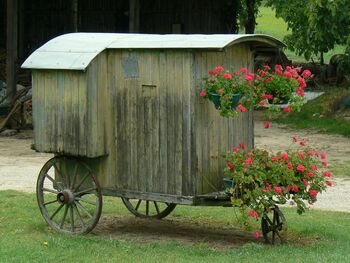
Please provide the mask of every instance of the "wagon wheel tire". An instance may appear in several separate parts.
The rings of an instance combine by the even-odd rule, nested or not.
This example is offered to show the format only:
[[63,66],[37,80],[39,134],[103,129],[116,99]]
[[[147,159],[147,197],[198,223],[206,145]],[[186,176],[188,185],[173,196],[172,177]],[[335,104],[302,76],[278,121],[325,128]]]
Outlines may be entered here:
[[129,211],[137,217],[148,218],[152,218],[161,219],[165,217],[171,213],[175,208],[176,204],[172,203],[160,202],[146,200],[140,199],[134,199],[132,200],[136,200],[132,202],[130,198],[121,197],[122,201]]
[[262,233],[266,243],[268,244],[272,244],[272,245],[285,243],[287,238],[287,222],[283,214],[277,206],[276,206],[272,209],[271,213],[266,213],[263,215],[261,223]]
[[48,225],[58,232],[69,234],[87,234],[95,227],[99,220],[102,209],[102,195],[100,186],[94,173],[88,165],[79,159],[70,157],[61,156],[50,159],[45,164],[38,175],[36,192],[38,205],[41,213]]

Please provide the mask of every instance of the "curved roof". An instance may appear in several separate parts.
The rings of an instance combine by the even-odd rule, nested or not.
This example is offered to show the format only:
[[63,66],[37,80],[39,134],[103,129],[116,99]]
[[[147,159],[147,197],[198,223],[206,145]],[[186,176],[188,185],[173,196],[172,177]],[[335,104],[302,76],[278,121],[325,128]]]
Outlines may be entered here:
[[260,42],[272,47],[282,47],[285,45],[278,40],[270,36],[257,34],[253,35],[244,34],[222,34],[206,35],[194,34],[190,35],[184,34],[170,34],[166,35],[152,34],[128,34],[106,33],[72,33],[59,36],[49,41],[31,54],[22,65],[22,68],[39,69],[55,69],[84,70],[95,57],[105,49],[213,49],[220,50],[231,45],[243,42],[251,41]]

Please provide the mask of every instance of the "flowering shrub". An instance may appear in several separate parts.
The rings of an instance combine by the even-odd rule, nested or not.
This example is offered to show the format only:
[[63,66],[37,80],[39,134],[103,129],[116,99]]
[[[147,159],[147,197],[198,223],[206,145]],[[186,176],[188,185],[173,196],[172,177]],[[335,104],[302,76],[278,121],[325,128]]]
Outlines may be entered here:
[[235,186],[230,190],[233,205],[242,207],[243,212],[250,217],[257,219],[279,204],[285,204],[289,201],[296,205],[298,214],[302,214],[307,208],[305,201],[311,204],[317,201],[317,195],[334,183],[331,180],[332,174],[327,168],[326,153],[320,153],[307,146],[304,141],[299,141],[294,137],[294,143],[299,145],[296,147],[291,147],[285,151],[283,151],[273,154],[261,149],[254,149],[250,151],[243,150],[242,147],[233,147],[233,151],[223,155],[226,161],[225,175],[233,180]]
[[[232,117],[239,111],[244,112],[251,109],[256,106],[265,106],[271,104],[284,102],[289,104],[282,107],[274,107],[271,111],[278,111],[282,110],[286,112],[299,111],[301,107],[305,102],[304,98],[306,85],[306,80],[311,77],[311,72],[307,70],[302,71],[301,68],[287,67],[284,70],[281,65],[276,65],[274,71],[267,65],[258,71],[258,74],[250,72],[245,68],[231,72],[226,70],[221,66],[217,66],[215,69],[208,72],[208,77],[203,78],[203,82],[201,87],[200,96],[206,99],[214,100],[218,95],[220,99],[219,103],[216,105],[219,110],[221,115],[227,117]],[[232,98],[238,94],[240,98],[236,104],[232,104]]]
[[[257,96],[256,90],[254,88],[256,80],[253,73],[248,72],[247,68],[241,68],[240,71],[235,71],[231,73],[228,71],[224,71],[224,67],[218,66],[215,69],[208,72],[209,76],[204,78],[200,93],[201,97],[212,100],[214,96],[220,96],[220,101],[218,107],[221,115],[227,117],[233,117],[238,111],[245,112],[256,104]],[[238,96],[237,103],[232,104],[232,98],[236,95]]]

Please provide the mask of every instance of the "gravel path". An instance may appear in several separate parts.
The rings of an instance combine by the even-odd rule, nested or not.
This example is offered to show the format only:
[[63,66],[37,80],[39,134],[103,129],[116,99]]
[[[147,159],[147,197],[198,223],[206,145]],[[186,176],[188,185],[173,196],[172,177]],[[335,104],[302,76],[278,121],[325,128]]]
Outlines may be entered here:
[[[329,163],[336,167],[341,167],[335,175],[334,181],[336,185],[318,197],[318,202],[313,205],[313,208],[329,210],[350,212],[350,139],[340,136],[320,134],[312,131],[294,131],[272,124],[270,129],[264,129],[262,122],[255,122],[255,146],[263,148],[270,149],[274,151],[281,150],[289,145],[293,136],[297,136],[305,140],[309,144],[318,149],[327,152]],[[11,137],[0,137],[0,190],[11,189],[28,192],[35,192],[36,178],[43,164],[53,155],[49,154],[37,153],[29,148],[32,142],[32,135],[31,131],[26,131]]]

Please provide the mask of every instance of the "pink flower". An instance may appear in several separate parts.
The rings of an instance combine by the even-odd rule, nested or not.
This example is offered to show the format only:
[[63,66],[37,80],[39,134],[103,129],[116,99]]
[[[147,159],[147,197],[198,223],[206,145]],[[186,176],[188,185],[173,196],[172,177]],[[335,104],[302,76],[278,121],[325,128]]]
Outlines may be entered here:
[[306,78],[310,77],[312,73],[311,72],[311,71],[306,69],[306,70],[303,71],[301,75]]
[[283,67],[281,65],[277,64],[275,66],[275,70],[283,71]]
[[247,75],[246,73],[245,80],[246,80],[250,82],[254,80],[254,74],[250,73],[248,73]]
[[301,89],[299,89],[298,88],[297,93],[300,97],[304,97],[305,96],[305,92]]
[[243,67],[239,70],[243,73],[245,73],[249,70],[247,68]]
[[323,173],[324,176],[330,178],[328,177],[332,177],[332,173],[327,170],[326,169]]
[[312,156],[313,154],[312,150],[308,150],[307,153],[309,156]]
[[299,164],[298,164],[296,169],[298,170],[296,171],[304,172],[305,168],[303,165]]
[[218,93],[222,95],[224,92],[224,90],[223,89],[219,89],[218,92]]
[[299,83],[299,84],[298,88],[303,89],[307,86],[305,80],[303,78],[299,77],[298,76],[297,80]]
[[269,94],[264,94],[262,95],[264,99],[268,99],[269,100],[273,99],[273,95]]
[[220,71],[224,71],[224,68],[221,66],[216,66],[216,70],[220,72]]
[[288,169],[293,170],[293,165],[290,161],[287,165]]
[[273,155],[271,158],[273,162],[277,162],[279,160],[277,156]]
[[232,79],[232,75],[228,73],[226,73],[222,76],[226,79]]
[[232,171],[233,169],[234,171],[234,165],[229,162],[227,162],[226,165],[228,169]]
[[303,146],[307,145],[306,144],[304,140],[302,140],[301,142],[300,140],[300,145]]
[[246,149],[246,145],[244,143],[242,143],[240,144],[239,145],[242,150],[244,150]]
[[322,164],[325,168],[326,167],[328,166],[328,163],[325,161],[323,161]]
[[297,142],[298,140],[299,139],[295,136],[291,139],[293,139],[293,142]]
[[260,216],[259,213],[254,210],[250,209],[247,214],[248,214],[249,217],[253,217],[254,218],[259,219]]
[[304,160],[305,158],[304,154],[300,152],[299,151],[298,156],[299,158]]
[[284,73],[280,70],[276,69],[275,71],[277,75],[278,75],[282,76],[283,74]]
[[311,169],[315,171],[316,170],[318,169],[316,165],[312,165],[311,168]]
[[290,78],[288,79],[292,78],[292,73],[290,72],[285,72],[283,75],[288,78]]
[[292,187],[292,191],[296,193],[300,190],[299,189],[297,185],[293,185]]
[[236,77],[237,75],[238,77],[239,73],[238,71],[234,71],[233,73]]
[[254,233],[254,237],[257,239],[261,237],[261,235],[259,231],[255,231]]
[[331,181],[326,181],[326,184],[329,186],[333,186],[333,182]]
[[285,106],[281,109],[283,109],[283,111],[291,113],[289,112],[292,112],[292,110],[290,106]]
[[274,191],[278,194],[282,192],[282,191],[281,187],[277,186],[274,186]]
[[321,153],[321,159],[326,159],[326,154],[325,153]]
[[282,153],[281,156],[282,159],[286,161],[289,159],[288,154],[286,153]]
[[264,186],[262,191],[265,192],[269,192],[267,191],[271,190],[271,186],[272,185],[268,184]]
[[202,97],[205,97],[206,95],[206,91],[204,90],[203,89],[200,93],[201,98]]
[[245,108],[242,104],[240,104],[237,106],[237,110],[238,109],[242,112],[247,112],[246,106]]
[[260,69],[259,73],[261,76],[266,77],[267,75],[267,73],[265,71],[261,70]]
[[265,104],[265,101],[263,100],[262,100],[258,103],[262,106],[266,105]]
[[267,65],[265,65],[262,67],[266,70],[270,70],[271,68]]
[[244,159],[244,163],[248,165],[252,165],[253,164],[253,160],[249,158],[245,160]]
[[265,129],[268,129],[270,126],[270,122],[269,121],[265,121],[264,124]]
[[318,193],[317,190],[311,190],[310,188],[309,192],[310,196],[315,197],[316,197]]
[[236,146],[233,147],[233,152],[238,152],[239,150],[240,149]]
[[307,188],[309,184],[308,181],[309,180],[304,179],[303,182],[305,188]]
[[314,174],[313,172],[307,172],[307,176],[311,178]]
[[218,75],[218,72],[216,71],[211,71],[213,70],[209,71],[208,72],[209,75],[214,75],[214,76]]

